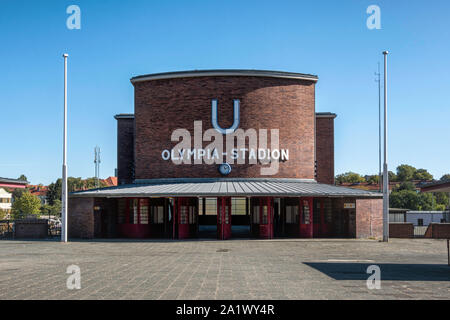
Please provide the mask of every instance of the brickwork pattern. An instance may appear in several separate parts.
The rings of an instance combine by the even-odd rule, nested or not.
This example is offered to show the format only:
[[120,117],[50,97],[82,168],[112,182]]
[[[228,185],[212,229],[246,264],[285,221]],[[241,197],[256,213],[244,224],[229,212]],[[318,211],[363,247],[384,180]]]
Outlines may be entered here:
[[68,238],[94,238],[94,198],[69,198],[68,203]]
[[[216,165],[176,165],[162,159],[161,154],[164,149],[172,149],[177,143],[171,141],[171,135],[174,129],[185,128],[191,132],[193,145],[193,131],[194,121],[203,120],[203,131],[212,127],[211,122],[211,99],[218,99],[218,111],[219,125],[225,128],[231,126],[233,119],[233,99],[240,99],[240,128],[245,130],[250,128],[257,129],[280,129],[280,149],[289,149],[289,160],[280,164],[278,174],[270,177],[314,179],[315,119],[315,91],[313,82],[303,80],[256,77],[205,77],[169,79],[141,82],[135,84],[135,115],[136,119],[135,168],[136,179],[199,177],[221,177]],[[229,177],[260,177],[261,164],[249,165],[235,165]],[[205,141],[203,147],[210,143]]]

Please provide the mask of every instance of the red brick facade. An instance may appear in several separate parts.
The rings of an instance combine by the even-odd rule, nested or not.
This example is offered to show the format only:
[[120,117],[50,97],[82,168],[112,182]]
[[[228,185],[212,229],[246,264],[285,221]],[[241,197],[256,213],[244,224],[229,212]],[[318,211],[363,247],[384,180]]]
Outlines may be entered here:
[[[171,178],[208,178],[221,177],[216,165],[175,165],[171,161],[163,160],[161,154],[163,150],[173,148],[177,142],[171,142],[171,134],[175,129],[185,128],[191,132],[193,145],[194,121],[203,120],[203,131],[212,127],[211,122],[211,99],[218,99],[218,113],[220,127],[229,127],[233,121],[233,99],[240,99],[240,128],[245,130],[250,129],[279,129],[280,137],[280,149],[289,149],[289,160],[280,164],[278,173],[269,177],[276,178],[292,178],[315,179],[315,85],[314,81],[264,77],[235,76],[163,79],[135,83],[135,115],[136,119],[135,152],[135,179]],[[249,178],[260,177],[261,164],[235,164],[229,177]],[[205,141],[203,147],[210,143]]]
[[69,197],[68,204],[68,238],[94,238],[94,198],[75,198]]
[[356,238],[374,238],[381,239],[383,235],[383,199],[356,199]]
[[414,227],[413,223],[407,223],[401,222],[403,223],[389,223],[389,237],[392,238],[414,238]]
[[135,123],[133,115],[118,115],[114,117],[117,119],[117,176],[119,185],[124,184],[132,183],[134,179],[134,142],[135,128],[134,123]]
[[334,179],[334,122],[335,114],[316,114],[316,178],[317,182],[328,184],[334,184],[335,180]]

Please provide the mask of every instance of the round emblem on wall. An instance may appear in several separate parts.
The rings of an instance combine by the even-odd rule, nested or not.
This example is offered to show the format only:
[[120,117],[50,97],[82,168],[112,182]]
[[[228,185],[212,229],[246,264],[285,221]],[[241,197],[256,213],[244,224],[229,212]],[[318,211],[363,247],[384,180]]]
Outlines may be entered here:
[[230,164],[226,163],[223,163],[219,165],[219,172],[223,175],[228,175],[231,171],[232,169]]

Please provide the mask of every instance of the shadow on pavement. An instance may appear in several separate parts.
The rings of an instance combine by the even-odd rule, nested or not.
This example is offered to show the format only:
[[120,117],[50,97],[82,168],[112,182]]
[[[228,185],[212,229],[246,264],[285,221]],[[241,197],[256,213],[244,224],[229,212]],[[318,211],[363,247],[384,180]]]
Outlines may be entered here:
[[316,262],[305,262],[305,264],[319,271],[336,280],[367,280],[371,273],[367,273],[367,268],[371,265],[376,265],[380,267],[381,273],[381,280],[404,281],[450,281],[450,266],[443,264],[399,264],[383,263],[379,264],[375,263],[355,263]]

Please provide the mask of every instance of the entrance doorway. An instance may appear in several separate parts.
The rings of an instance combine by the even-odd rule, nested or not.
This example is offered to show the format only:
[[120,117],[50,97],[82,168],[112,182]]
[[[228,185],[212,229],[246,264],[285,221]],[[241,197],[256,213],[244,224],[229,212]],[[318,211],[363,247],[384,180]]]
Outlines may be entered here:
[[199,238],[219,239],[242,238],[247,238],[251,237],[250,224],[249,203],[249,199],[242,197],[212,197],[208,198],[199,198],[198,234]]

